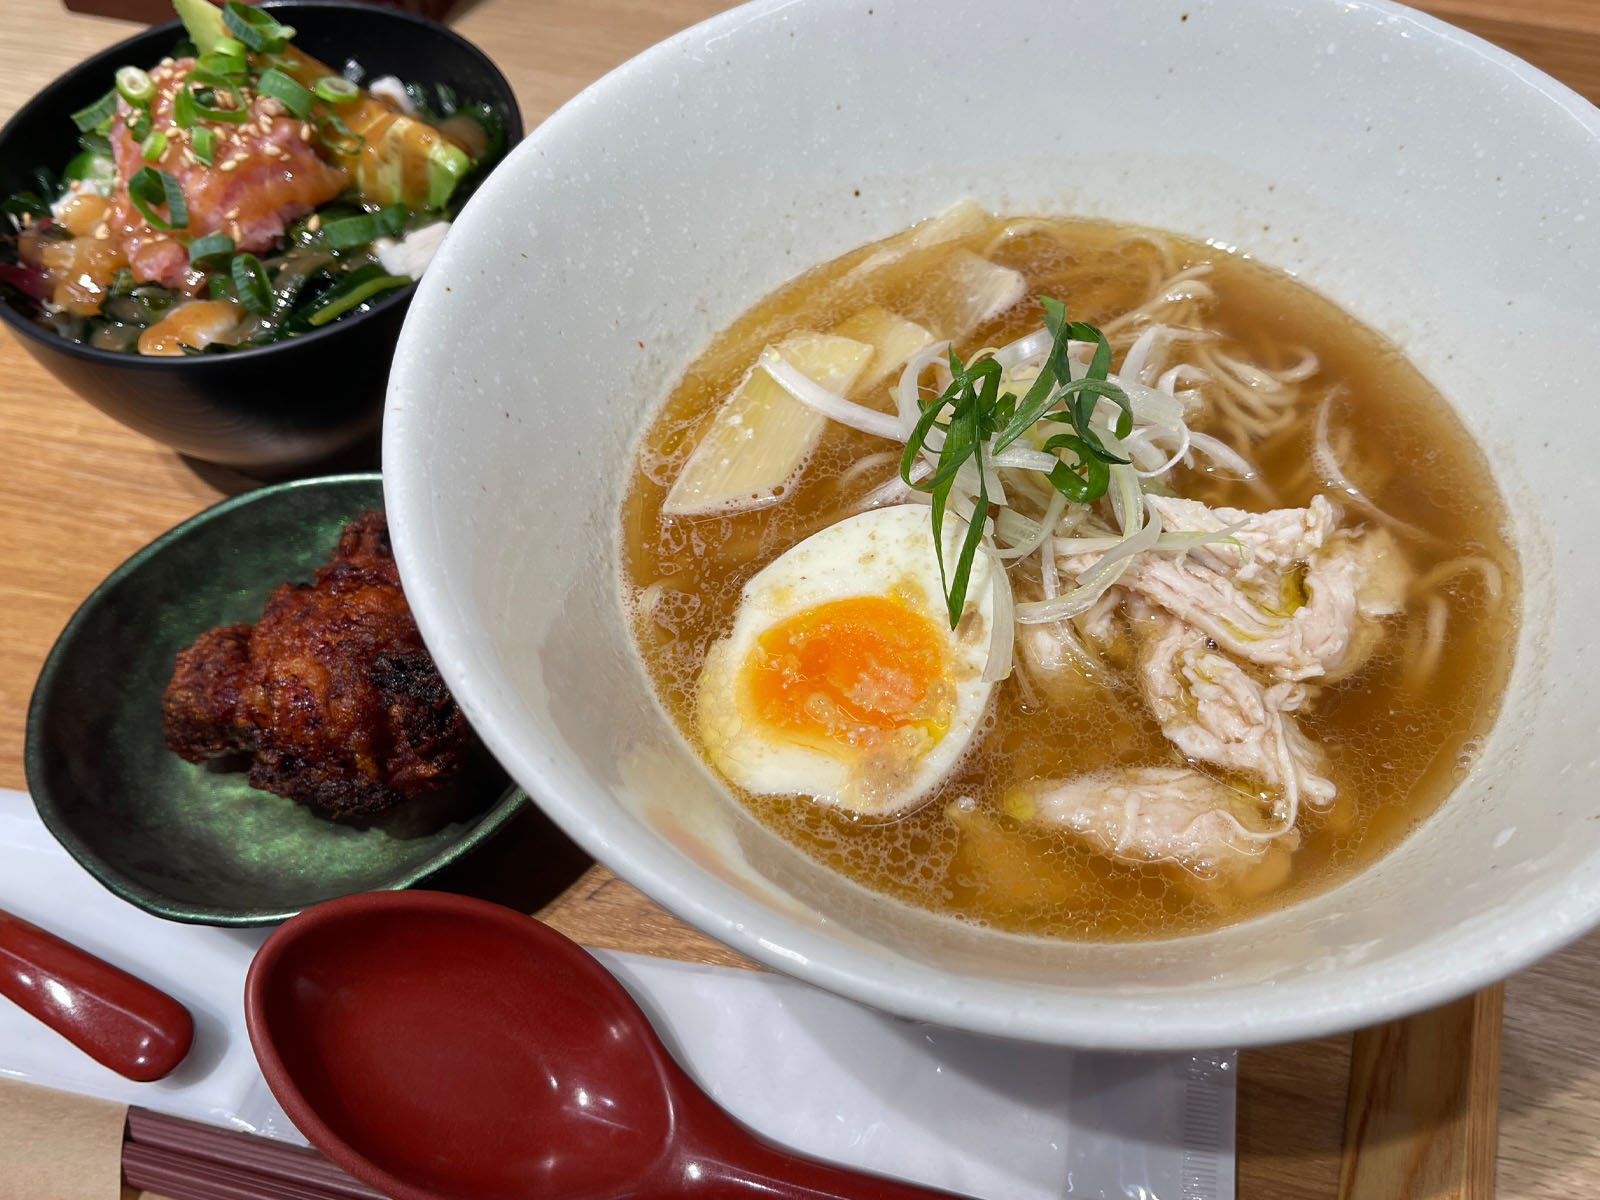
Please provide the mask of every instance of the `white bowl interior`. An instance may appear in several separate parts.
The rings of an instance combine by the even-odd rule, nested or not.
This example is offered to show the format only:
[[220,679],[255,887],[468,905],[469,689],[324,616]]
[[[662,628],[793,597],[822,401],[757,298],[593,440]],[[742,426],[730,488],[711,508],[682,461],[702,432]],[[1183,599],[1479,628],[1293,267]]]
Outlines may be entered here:
[[[664,43],[591,87],[532,134],[474,197],[416,295],[391,375],[384,453],[387,498],[403,575],[423,632],[469,716],[514,775],[587,850],[685,919],[758,959],[888,1010],[965,1028],[1056,1042],[1147,1049],[1307,1037],[1439,1002],[1520,967],[1600,919],[1600,759],[1595,647],[1586,612],[1600,582],[1587,523],[1600,498],[1589,457],[1600,427],[1587,387],[1600,375],[1600,208],[1600,114],[1517,59],[1397,5],[1356,0],[1146,0],[1142,3],[772,0],[730,12]],[[909,225],[968,195],[994,211],[1078,214],[1158,226],[1239,249],[1294,274],[1399,344],[1489,449],[1524,562],[1524,618],[1504,710],[1468,782],[1393,854],[1333,891],[1239,926],[1164,943],[1043,945],[937,920],[868,895],[792,852],[729,801],[655,705],[624,628],[616,570],[618,488],[643,419],[711,334],[796,271]]]

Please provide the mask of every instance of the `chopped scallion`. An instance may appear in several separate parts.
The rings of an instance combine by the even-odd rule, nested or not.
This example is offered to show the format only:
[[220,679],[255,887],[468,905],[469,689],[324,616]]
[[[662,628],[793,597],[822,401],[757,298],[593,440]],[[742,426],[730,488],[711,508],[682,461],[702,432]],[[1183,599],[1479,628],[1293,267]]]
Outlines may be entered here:
[[143,139],[141,147],[141,158],[148,163],[158,161],[166,151],[168,140],[166,134],[159,130],[155,130]]
[[[132,202],[153,229],[170,230],[186,227],[188,221],[188,213],[182,189],[171,174],[145,165],[138,169],[128,180],[128,192]],[[168,215],[164,218],[155,212],[153,206],[165,203]]]
[[[179,93],[179,97],[188,96],[192,105],[192,112],[194,116],[214,121],[237,124],[246,122],[250,116],[240,89],[232,84],[222,84],[212,87],[195,88],[195,81],[190,80]],[[218,89],[233,98],[233,107],[220,107],[215,104]]]
[[254,254],[243,253],[233,256],[229,272],[240,300],[248,310],[261,315],[271,314],[273,306],[273,294],[263,266]]
[[151,135],[152,123],[148,112],[143,110],[136,110],[127,123],[127,128],[130,136],[136,141],[142,142]]
[[246,58],[247,48],[243,42],[236,38],[229,36],[223,36],[216,39],[212,48],[212,52],[238,58]]
[[148,107],[155,93],[155,86],[148,73],[137,66],[125,65],[117,70],[115,74],[116,91],[131,105],[138,107]]
[[316,80],[313,90],[316,97],[330,104],[340,104],[352,101],[360,95],[360,88],[354,83],[340,76],[329,75]]
[[189,77],[205,82],[225,83],[239,79],[247,73],[247,65],[243,54],[231,55],[215,50],[210,53],[200,56],[195,62]]
[[81,132],[103,131],[109,124],[116,111],[117,101],[117,94],[114,88],[92,104],[72,114],[72,119],[77,129]]
[[189,129],[194,127],[196,117],[194,101],[187,87],[182,87],[175,93],[173,105],[173,119],[175,124],[181,128]]
[[214,165],[217,140],[215,132],[209,128],[203,126],[194,129],[191,138],[191,147],[196,159],[205,166],[210,166]]
[[275,53],[282,50],[295,33],[295,28],[278,23],[269,13],[234,0],[229,0],[224,6],[222,15],[224,24],[231,34],[249,50],[259,53]]
[[257,90],[262,94],[278,100],[296,119],[304,119],[310,112],[314,102],[312,92],[286,73],[274,67],[263,72],[257,81]]
[[223,233],[213,233],[194,240],[189,247],[189,259],[191,264],[198,267],[209,265],[221,265],[220,260],[230,259],[234,252],[235,244],[232,238]]

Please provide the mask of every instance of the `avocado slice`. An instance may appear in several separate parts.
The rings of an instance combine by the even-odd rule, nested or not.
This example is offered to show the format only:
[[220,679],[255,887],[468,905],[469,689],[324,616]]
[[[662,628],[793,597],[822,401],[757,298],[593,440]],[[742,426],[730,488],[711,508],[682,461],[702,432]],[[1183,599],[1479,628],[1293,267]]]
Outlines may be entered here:
[[[349,170],[355,190],[362,202],[378,206],[400,203],[414,210],[442,209],[473,164],[469,155],[446,135],[420,119],[396,111],[363,90],[348,103],[331,106],[334,114],[355,134],[364,139],[358,150],[348,154],[331,147],[331,161]],[[172,0],[190,38],[202,54],[212,51],[220,39],[229,36],[220,7],[207,0]],[[318,79],[337,72],[291,45],[273,59],[273,64],[310,89]]]
[[173,0],[175,12],[182,22],[189,37],[195,44],[201,54],[212,52],[221,38],[230,36],[223,21],[221,9],[207,0]]

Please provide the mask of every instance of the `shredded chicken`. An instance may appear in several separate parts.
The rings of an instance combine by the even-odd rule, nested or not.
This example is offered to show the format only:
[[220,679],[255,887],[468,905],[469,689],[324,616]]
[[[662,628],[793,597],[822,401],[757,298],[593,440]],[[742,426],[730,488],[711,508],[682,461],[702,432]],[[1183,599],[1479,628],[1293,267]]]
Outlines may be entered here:
[[1136,602],[1134,628],[1140,633],[1139,674],[1143,692],[1166,737],[1191,761],[1211,764],[1233,774],[1252,778],[1278,793],[1278,816],[1292,822],[1302,802],[1323,808],[1337,795],[1335,785],[1319,773],[1325,760],[1322,750],[1302,733],[1291,714],[1305,705],[1308,694],[1304,683],[1285,681],[1264,685],[1226,655],[1214,648],[1205,633]]
[[1064,780],[1039,780],[1023,786],[1006,799],[1008,811],[1022,821],[1067,829],[1094,850],[1127,862],[1175,862],[1200,875],[1240,870],[1256,863],[1276,837],[1297,838],[1295,831],[1268,827],[1258,799],[1188,767],[1131,767],[1087,774]]
[[[1167,530],[1228,531],[1237,544],[1215,543],[1180,554],[1148,552],[1135,557],[1119,582],[1118,592],[1135,594],[1206,634],[1231,655],[1264,668],[1276,679],[1296,681],[1349,671],[1353,642],[1364,655],[1376,639],[1355,637],[1357,625],[1398,609],[1408,569],[1390,537],[1377,531],[1336,533],[1338,513],[1327,498],[1318,494],[1306,508],[1250,513],[1179,498],[1151,497]],[[1063,564],[1068,574],[1091,565],[1090,555]],[[1086,630],[1092,636],[1104,636],[1105,621]]]

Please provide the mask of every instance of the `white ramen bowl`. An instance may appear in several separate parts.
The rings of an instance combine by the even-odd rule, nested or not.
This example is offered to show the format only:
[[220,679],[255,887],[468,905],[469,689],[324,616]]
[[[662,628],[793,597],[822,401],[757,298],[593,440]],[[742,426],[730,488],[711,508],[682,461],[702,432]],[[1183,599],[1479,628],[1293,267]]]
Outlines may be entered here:
[[[534,131],[474,197],[420,286],[392,369],[384,440],[385,492],[403,579],[423,633],[466,713],[510,772],[580,845],[669,910],[754,959],[887,1011],[959,1028],[1054,1043],[1138,1049],[1260,1043],[1322,1035],[1446,1001],[1521,968],[1600,920],[1600,664],[1594,629],[1599,424],[1600,111],[1525,63],[1437,20],[1379,0],[761,0],[681,33],[600,80]],[[629,642],[617,573],[619,492],[641,424],[710,335],[797,271],[908,226],[966,196],[997,212],[1074,214],[1156,226],[1243,250],[1296,276],[1393,340],[1449,399],[1488,450],[1523,559],[1525,610],[1503,711],[1465,783],[1391,855],[1329,892],[1213,933],[1138,944],[1045,943],[959,925],[896,905],[814,865],[766,831],[726,796],[659,709]]]

